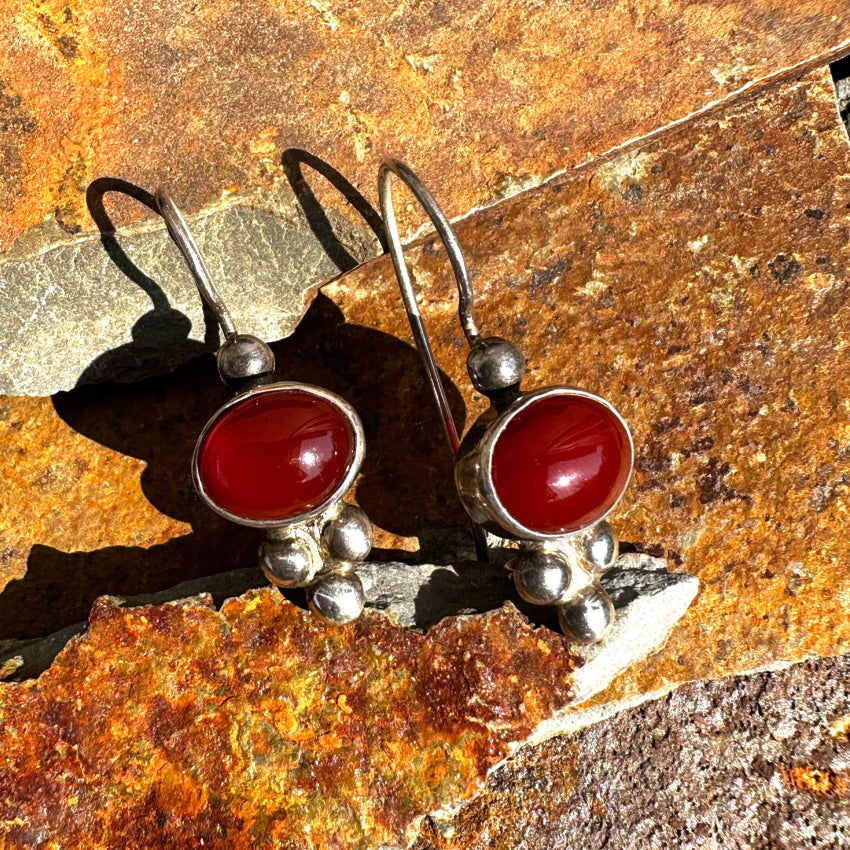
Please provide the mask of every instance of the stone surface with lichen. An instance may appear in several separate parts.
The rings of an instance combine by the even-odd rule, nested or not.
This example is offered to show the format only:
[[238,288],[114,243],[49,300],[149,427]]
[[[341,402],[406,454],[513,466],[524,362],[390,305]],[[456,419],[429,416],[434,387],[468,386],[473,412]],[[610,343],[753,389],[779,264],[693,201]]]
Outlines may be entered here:
[[541,720],[570,701],[573,658],[558,635],[547,629],[534,630],[511,608],[475,618],[446,619],[424,636],[397,627],[379,613],[346,627],[328,628],[269,588],[229,601],[217,612],[203,596],[189,602],[123,609],[103,598],[92,610],[89,634],[70,643],[47,673],[23,684],[0,684],[0,846],[20,848],[42,845],[216,848],[281,847],[351,850],[411,839],[423,814],[471,795],[490,768]]
[[[341,632],[329,632],[271,591],[253,591],[215,610],[206,599],[125,610],[97,601],[89,635],[73,642],[38,680],[0,685],[2,846],[23,847],[47,840],[89,846],[201,846],[355,847],[414,840],[420,817],[480,792],[487,771],[551,714],[577,725],[690,681],[843,653],[850,649],[847,514],[850,467],[850,377],[845,366],[850,154],[825,60],[846,50],[847,4],[666,3],[649,13],[618,2],[539,7],[522,16],[507,2],[490,16],[471,6],[437,18],[430,7],[403,18],[380,6],[341,12],[322,6],[309,21],[284,2],[239,11],[212,2],[187,17],[180,6],[153,16],[148,0],[113,6],[19,2],[0,23],[17,50],[1,60],[5,183],[0,239],[13,257],[37,257],[57,232],[90,228],[84,194],[91,178],[112,172],[151,188],[166,177],[191,212],[225,192],[277,192],[289,166],[279,166],[282,151],[300,146],[326,155],[369,195],[380,155],[401,155],[417,168],[453,214],[526,190],[470,215],[456,225],[476,282],[481,326],[514,339],[530,359],[529,385],[575,382],[614,401],[634,429],[639,458],[632,488],[613,519],[622,537],[700,577],[701,595],[663,649],[639,662],[588,703],[571,708],[574,657],[551,631],[531,628],[512,610],[441,623],[423,636],[396,628],[376,614]],[[82,386],[49,398],[3,398],[0,404],[0,638],[36,637],[84,619],[95,596],[151,591],[254,562],[257,535],[210,517],[193,495],[187,465],[195,435],[225,394],[209,356],[133,385]],[[347,273],[317,296],[292,336],[275,345],[282,377],[319,383],[347,397],[363,414],[370,449],[356,496],[377,524],[380,558],[419,548],[420,559],[464,520],[386,258]],[[666,723],[663,706],[631,710],[584,736],[532,747],[492,776],[479,805],[425,823],[422,847],[505,846],[536,800],[553,815],[529,841],[560,841],[560,813],[575,803],[588,841],[634,834],[649,797],[624,792],[629,807],[617,818],[573,779],[622,734],[641,752]],[[776,790],[825,796],[813,840],[830,847],[832,823],[845,817],[846,768],[804,733],[799,749],[750,765],[728,783],[753,779],[763,806],[777,805],[765,833],[775,846],[795,848],[806,823]],[[469,390],[444,253],[428,237],[410,249],[418,288],[456,412],[469,423],[483,405]],[[788,678],[688,687],[668,728],[697,743],[705,730],[682,726],[688,708],[733,694],[745,714],[758,684],[843,675],[842,663],[819,662]],[[709,841],[700,814],[678,827],[673,816],[642,841]],[[292,289],[287,330],[312,296],[312,279]],[[566,777],[534,797],[548,765]],[[751,745],[764,732],[753,717],[741,727]],[[127,224],[137,213],[117,203],[115,223]],[[652,775],[664,786],[671,764],[658,762]],[[99,380],[125,360],[100,361]],[[305,68],[320,81],[303,94]],[[311,277],[332,273],[317,258]],[[420,220],[402,205],[405,227]]]

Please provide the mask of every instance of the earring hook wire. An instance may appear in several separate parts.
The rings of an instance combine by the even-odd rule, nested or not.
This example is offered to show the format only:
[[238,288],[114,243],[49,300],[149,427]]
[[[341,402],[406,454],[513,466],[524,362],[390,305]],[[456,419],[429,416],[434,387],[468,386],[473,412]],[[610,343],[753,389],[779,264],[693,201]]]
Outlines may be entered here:
[[378,185],[381,210],[390,252],[414,339],[441,415],[445,433],[454,455],[460,446],[458,432],[439,373],[430,343],[421,316],[404,255],[393,206],[391,180],[393,174],[404,183],[428,215],[446,249],[455,277],[459,294],[459,316],[462,328],[471,348],[480,337],[473,315],[473,292],[470,277],[457,239],[446,216],[427,188],[409,166],[398,160],[389,158],[384,160],[379,170]]
[[204,256],[191,233],[180,210],[166,191],[160,188],[155,195],[158,209],[166,224],[170,236],[178,248],[195,282],[202,299],[213,313],[221,328],[225,338],[229,340],[237,335],[235,324],[225,304],[218,291]]
[[[390,253],[414,340],[440,413],[444,431],[453,456],[457,455],[460,442],[457,428],[422,319],[404,255],[393,206],[391,180],[393,174],[404,183],[425,211],[433,224],[445,248],[455,276],[459,298],[458,314],[461,326],[471,349],[481,337],[474,319],[473,308],[474,301],[471,280],[460,246],[448,219],[431,193],[412,169],[397,159],[387,158],[381,164],[378,180],[379,200]],[[473,521],[472,525],[477,555],[480,561],[490,561],[484,528]]]

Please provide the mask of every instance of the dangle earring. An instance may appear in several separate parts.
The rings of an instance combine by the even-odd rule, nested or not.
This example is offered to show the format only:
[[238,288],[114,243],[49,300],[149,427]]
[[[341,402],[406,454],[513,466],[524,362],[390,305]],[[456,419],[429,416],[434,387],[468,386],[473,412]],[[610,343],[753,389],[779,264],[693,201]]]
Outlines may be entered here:
[[269,346],[255,336],[239,333],[216,288],[207,265],[180,212],[169,196],[160,190],[156,197],[158,208],[195,281],[202,298],[215,315],[225,339],[216,356],[220,378],[238,394],[220,408],[205,425],[197,441],[192,462],[193,481],[200,497],[213,511],[238,524],[267,529],[267,538],[260,548],[260,564],[268,580],[280,588],[307,587],[309,609],[330,624],[343,624],[358,618],[364,603],[363,587],[354,569],[371,551],[372,527],[363,510],[342,501],[358,474],[364,455],[364,430],[356,412],[345,400],[319,387],[293,382],[272,383],[276,360]]
[[[523,393],[520,388],[526,362],[517,347],[501,337],[482,337],[473,318],[473,288],[459,244],[446,216],[417,175],[404,163],[388,158],[379,171],[379,196],[393,263],[413,335],[440,411],[448,441],[455,455],[455,478],[459,496],[473,523],[479,560],[487,560],[486,531],[507,540],[520,551],[507,564],[520,597],[535,605],[555,605],[563,632],[583,643],[601,641],[614,623],[614,607],[597,580],[618,558],[618,540],[604,519],[622,497],[632,473],[634,450],[629,428],[610,402],[581,389],[558,385]],[[460,322],[470,348],[466,364],[472,383],[492,404],[460,441],[424,328],[403,254],[392,204],[391,179],[394,174],[405,184],[429,216],[446,249],[458,287]]]

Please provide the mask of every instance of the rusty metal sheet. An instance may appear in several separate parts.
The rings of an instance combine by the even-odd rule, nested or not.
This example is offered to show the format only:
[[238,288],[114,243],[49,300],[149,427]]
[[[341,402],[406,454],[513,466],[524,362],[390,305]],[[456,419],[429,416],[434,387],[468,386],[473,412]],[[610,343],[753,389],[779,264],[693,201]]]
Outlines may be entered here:
[[573,660],[559,636],[546,629],[533,630],[512,607],[485,616],[446,619],[425,636],[401,629],[377,613],[344,628],[327,628],[268,588],[228,601],[219,612],[201,597],[181,603],[123,609],[103,598],[92,609],[90,634],[70,644],[41,679],[0,687],[0,846],[11,849],[38,846],[184,848],[318,848],[353,850],[412,839],[423,814],[466,797],[480,786],[486,772],[539,722],[570,701]]
[[[0,58],[0,169],[0,246],[4,247],[49,215],[70,231],[92,227],[85,208],[85,190],[92,178],[116,175],[150,188],[166,181],[192,212],[224,192],[268,187],[282,176],[281,152],[302,147],[330,161],[371,195],[379,157],[392,153],[416,163],[428,181],[441,186],[450,212],[461,213],[667,124],[787,67],[823,61],[847,50],[850,4],[842,0],[801,3],[797,0],[670,0],[646,5],[623,0],[573,0],[556,4],[503,0],[483,6],[474,0],[401,6],[389,0],[370,0],[356,5],[270,0],[258,3],[133,0],[11,0],[0,18],[0,39],[8,47]],[[138,208],[126,209],[123,222],[142,214]]]

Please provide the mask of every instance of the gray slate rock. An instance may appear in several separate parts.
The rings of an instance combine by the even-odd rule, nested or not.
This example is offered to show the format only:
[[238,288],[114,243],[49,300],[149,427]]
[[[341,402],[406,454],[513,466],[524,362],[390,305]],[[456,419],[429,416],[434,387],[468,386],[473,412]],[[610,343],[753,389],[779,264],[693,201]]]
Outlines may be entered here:
[[[178,252],[159,220],[124,227],[103,242],[99,232],[71,236],[50,223],[32,229],[0,259],[0,349],[0,395],[50,395],[82,383],[110,380],[128,382],[167,372],[218,345],[216,324],[204,315],[200,298]],[[290,191],[280,188],[275,195],[230,196],[187,219],[239,330],[273,342],[291,334],[309,304],[311,292],[322,283],[379,252],[378,245],[365,223],[359,228],[331,211],[331,231],[316,236]]]

